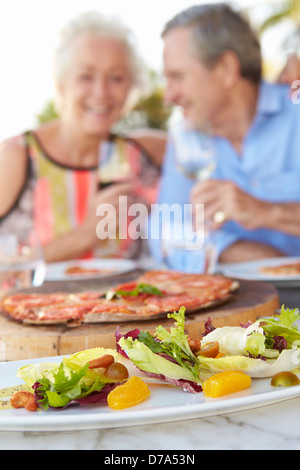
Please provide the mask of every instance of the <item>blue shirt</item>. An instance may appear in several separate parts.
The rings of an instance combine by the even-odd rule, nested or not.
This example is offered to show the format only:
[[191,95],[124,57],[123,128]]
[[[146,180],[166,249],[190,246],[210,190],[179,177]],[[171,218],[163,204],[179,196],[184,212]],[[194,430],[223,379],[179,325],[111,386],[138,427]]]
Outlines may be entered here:
[[[222,180],[230,180],[243,190],[257,198],[274,203],[291,202],[300,202],[300,106],[292,102],[290,94],[290,87],[262,82],[260,86],[257,109],[252,124],[244,141],[242,155],[238,155],[236,151],[229,141],[223,138],[215,138],[214,142],[217,162],[217,166],[212,178]],[[300,237],[291,236],[282,232],[263,228],[250,231],[233,221],[228,221],[222,228],[215,233],[215,240],[218,256],[228,247],[239,240],[255,241],[268,244],[280,250],[288,256],[300,256]],[[169,139],[162,175],[158,200],[158,205],[165,204],[171,205],[175,203],[182,205],[189,203],[189,197],[191,189],[195,183],[182,174],[176,167],[174,159],[174,143]],[[173,269],[189,270],[189,264],[195,254],[187,252],[169,263]],[[159,240],[151,239],[151,232],[149,238],[150,249],[153,257],[158,260],[162,260],[161,245]],[[150,220],[150,228],[158,224],[157,215],[154,210]]]

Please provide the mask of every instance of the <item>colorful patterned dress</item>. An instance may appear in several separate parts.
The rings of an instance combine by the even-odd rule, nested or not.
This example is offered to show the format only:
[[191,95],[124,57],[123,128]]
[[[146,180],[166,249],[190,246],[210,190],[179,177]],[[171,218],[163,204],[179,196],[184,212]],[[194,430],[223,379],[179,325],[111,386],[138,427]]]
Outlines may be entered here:
[[[33,231],[38,235],[41,245],[45,245],[57,238],[82,224],[87,214],[91,195],[97,191],[103,179],[108,180],[111,172],[126,165],[128,172],[136,177],[136,184],[134,197],[136,202],[141,201],[149,205],[155,202],[160,174],[160,170],[153,162],[144,150],[134,140],[124,137],[112,135],[110,140],[111,146],[110,153],[105,159],[101,159],[96,167],[86,168],[76,168],[58,163],[45,151],[38,138],[33,131],[27,131],[24,136],[28,161],[26,182],[15,204],[7,214],[0,219],[0,233],[15,233],[27,236]],[[96,250],[83,254],[80,258],[97,257],[119,257],[136,258],[141,252],[141,244],[146,245],[142,240],[122,240],[118,239],[102,240]]]

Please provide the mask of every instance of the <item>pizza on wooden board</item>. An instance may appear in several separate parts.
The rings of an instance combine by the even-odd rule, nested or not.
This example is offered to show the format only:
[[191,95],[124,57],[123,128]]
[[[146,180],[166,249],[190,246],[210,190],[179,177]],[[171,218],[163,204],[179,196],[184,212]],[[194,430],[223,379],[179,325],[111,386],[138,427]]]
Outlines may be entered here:
[[185,306],[187,314],[222,303],[230,298],[232,293],[238,289],[239,285],[236,281],[220,275],[187,274],[171,271],[148,271],[143,274],[133,281],[115,286],[107,292],[89,292],[69,293],[65,292],[55,293],[41,293],[29,294],[17,293],[3,298],[0,302],[0,309],[3,314],[16,321],[40,325],[51,324],[70,324],[116,322],[142,320],[147,320],[165,317],[167,313],[173,312],[181,307]]

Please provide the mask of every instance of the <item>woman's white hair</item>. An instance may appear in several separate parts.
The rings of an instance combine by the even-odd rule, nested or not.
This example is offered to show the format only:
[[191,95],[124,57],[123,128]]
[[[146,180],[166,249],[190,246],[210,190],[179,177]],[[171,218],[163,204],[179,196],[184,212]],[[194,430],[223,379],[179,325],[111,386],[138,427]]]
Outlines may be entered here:
[[61,83],[70,65],[72,45],[79,35],[92,34],[100,37],[111,38],[118,40],[124,44],[128,50],[129,68],[131,73],[133,86],[142,88],[145,84],[146,70],[144,63],[139,54],[135,38],[131,30],[116,16],[105,16],[99,12],[95,11],[89,11],[78,16],[71,20],[61,31],[56,49],[54,53],[53,70],[54,79],[57,84]]

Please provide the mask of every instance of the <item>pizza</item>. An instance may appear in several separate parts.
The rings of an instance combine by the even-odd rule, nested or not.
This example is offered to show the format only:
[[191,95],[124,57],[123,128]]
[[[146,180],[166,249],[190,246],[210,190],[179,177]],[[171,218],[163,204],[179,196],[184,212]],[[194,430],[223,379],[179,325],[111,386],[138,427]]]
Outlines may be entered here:
[[288,276],[299,275],[300,273],[300,261],[298,262],[282,264],[279,264],[275,266],[265,266],[260,268],[260,272],[263,274],[273,275],[278,276]]
[[95,274],[96,275],[104,275],[116,273],[116,270],[110,269],[108,269],[86,268],[81,266],[68,266],[70,267],[66,268],[64,274],[67,275],[82,276],[87,275],[87,276]]
[[9,318],[20,322],[40,325],[59,324],[66,324],[70,326],[79,325],[83,323],[95,323],[145,320],[166,317],[167,313],[174,312],[184,305],[187,314],[225,302],[231,297],[232,293],[238,289],[239,285],[237,281],[218,275],[187,274],[173,271],[148,271],[141,275],[135,280],[115,286],[108,291],[102,292],[91,291],[74,293],[63,292],[55,293],[35,293],[31,294],[15,293],[0,300],[0,312]]

